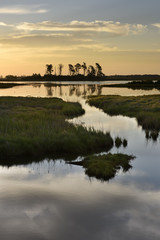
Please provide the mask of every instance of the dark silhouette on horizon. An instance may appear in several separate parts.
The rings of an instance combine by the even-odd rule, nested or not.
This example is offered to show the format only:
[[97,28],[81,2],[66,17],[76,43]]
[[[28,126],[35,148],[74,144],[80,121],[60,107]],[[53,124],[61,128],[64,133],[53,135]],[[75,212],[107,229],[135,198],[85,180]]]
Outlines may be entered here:
[[[160,82],[160,75],[156,74],[149,74],[139,75],[141,74],[133,75],[105,75],[102,70],[102,66],[98,63],[96,61],[95,66],[91,65],[87,65],[84,61],[82,64],[78,63],[77,62],[74,66],[73,64],[68,64],[68,75],[62,75],[62,71],[64,67],[63,63],[58,64],[58,67],[54,66],[51,64],[46,64],[45,67],[45,73],[46,74],[42,75],[39,73],[34,73],[31,75],[27,76],[23,75],[19,76],[9,74],[4,77],[2,76],[0,77],[0,81],[108,81],[143,81],[153,81],[157,81],[157,83],[156,84]],[[57,73],[56,71],[57,68]]]

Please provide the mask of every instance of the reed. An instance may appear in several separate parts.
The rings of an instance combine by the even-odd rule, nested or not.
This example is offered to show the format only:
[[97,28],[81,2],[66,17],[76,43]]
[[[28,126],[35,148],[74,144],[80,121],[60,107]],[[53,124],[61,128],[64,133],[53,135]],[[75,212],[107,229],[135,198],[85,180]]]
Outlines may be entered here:
[[66,119],[84,114],[84,111],[79,103],[75,103],[65,102],[61,99],[55,98],[43,98],[1,97],[0,100],[0,160],[17,158],[21,158],[23,164],[23,158],[36,157],[45,157],[61,153],[62,154],[72,154],[81,155],[97,151],[108,150],[113,146],[113,141],[109,133],[103,134],[102,132],[98,132],[91,129],[88,130],[81,126],[75,126],[67,121]]

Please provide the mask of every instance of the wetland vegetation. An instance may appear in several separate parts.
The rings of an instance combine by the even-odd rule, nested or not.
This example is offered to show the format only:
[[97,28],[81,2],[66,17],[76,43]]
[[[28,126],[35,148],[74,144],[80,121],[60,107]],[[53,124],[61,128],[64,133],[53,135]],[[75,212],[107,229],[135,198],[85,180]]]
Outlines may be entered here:
[[26,85],[26,83],[0,83],[0,89],[12,88],[13,87]]
[[1,151],[0,160],[18,158],[41,157],[41,159],[48,156],[52,156],[59,153],[64,154],[64,155],[69,153],[78,156],[78,155],[92,153],[104,150],[107,151],[113,147],[113,141],[109,133],[106,134],[79,126],[74,125],[65,120],[69,118],[78,116],[84,114],[84,111],[79,103],[65,102],[61,99],[55,98],[34,98],[12,97],[0,97],[0,153]]
[[105,112],[112,116],[115,115],[122,115],[130,117],[134,117],[138,120],[138,124],[142,126],[144,130],[151,131],[160,131],[160,95],[140,96],[113,96],[109,95],[107,96],[101,96],[89,97],[88,102],[91,106],[93,106],[97,107],[101,109]]
[[124,154],[112,154],[110,153],[106,155],[102,155],[96,156],[94,155],[84,158],[84,160],[77,162],[70,162],[73,164],[83,166],[84,169],[85,167],[85,173],[90,177],[95,177],[103,181],[107,181],[115,177],[116,173],[121,169],[125,172],[126,172],[133,167],[130,165],[130,161],[135,158],[132,156]]
[[103,87],[114,87],[122,88],[126,87],[124,88],[135,89],[149,90],[156,89],[160,89],[160,82],[159,80],[155,81],[151,80],[144,80],[142,81],[134,81],[126,83],[117,84],[113,84],[103,85]]

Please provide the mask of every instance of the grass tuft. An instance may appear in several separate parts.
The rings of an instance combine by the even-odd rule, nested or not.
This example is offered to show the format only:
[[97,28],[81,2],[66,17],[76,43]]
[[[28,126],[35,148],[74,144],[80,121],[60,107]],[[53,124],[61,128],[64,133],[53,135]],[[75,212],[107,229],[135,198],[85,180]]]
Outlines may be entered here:
[[83,160],[79,162],[71,162],[71,164],[83,166],[85,169],[85,173],[90,177],[94,177],[98,179],[103,181],[107,181],[115,177],[116,173],[121,169],[125,172],[126,172],[133,167],[130,164],[130,160],[135,158],[132,156],[131,156],[123,154],[112,154],[110,153],[106,155],[96,156],[91,156],[87,157]]

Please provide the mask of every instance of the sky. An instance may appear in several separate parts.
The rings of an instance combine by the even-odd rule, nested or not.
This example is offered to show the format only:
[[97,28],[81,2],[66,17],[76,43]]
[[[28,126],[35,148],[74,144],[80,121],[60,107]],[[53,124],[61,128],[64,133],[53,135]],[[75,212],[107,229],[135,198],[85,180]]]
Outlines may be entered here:
[[56,1],[52,0],[6,0],[4,1],[0,0],[0,75],[4,76],[12,74],[15,75],[29,75],[36,73],[45,74],[45,64],[52,64],[56,67],[61,63],[64,65],[63,74],[68,74],[68,64],[73,64],[86,62],[89,65],[94,65],[97,61],[102,67],[103,71],[106,75],[121,74],[160,74],[160,17],[159,13],[160,7],[160,0],[83,0],[79,1],[75,0],[60,0]]

